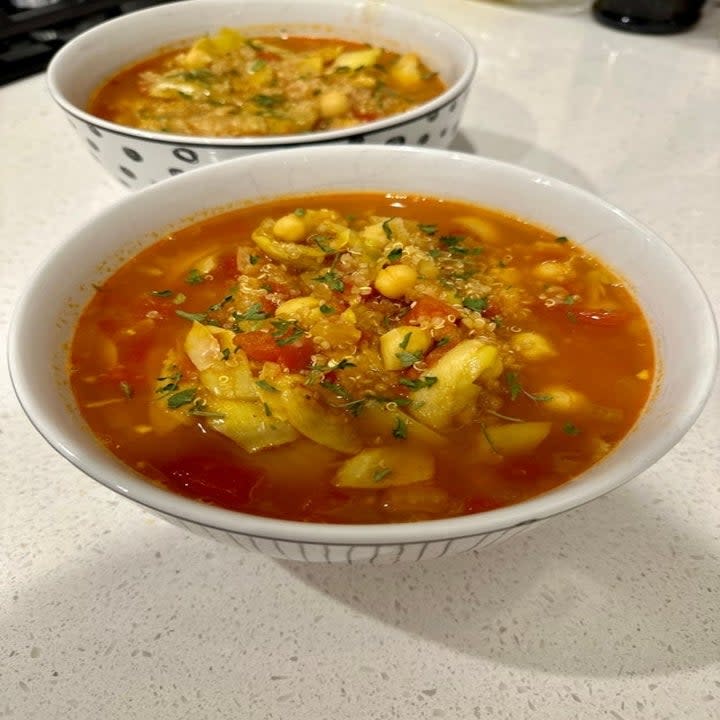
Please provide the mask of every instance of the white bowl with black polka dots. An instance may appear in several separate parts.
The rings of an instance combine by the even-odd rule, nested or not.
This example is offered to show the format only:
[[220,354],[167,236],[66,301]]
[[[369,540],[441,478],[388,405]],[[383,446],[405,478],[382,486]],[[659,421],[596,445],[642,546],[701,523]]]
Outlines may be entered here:
[[[488,548],[546,519],[598,498],[639,474],[670,450],[693,424],[712,390],[717,364],[717,335],[710,304],[692,273],[659,237],[623,212],[587,192],[534,172],[470,154],[431,149],[369,145],[293,149],[252,155],[197,170],[121,198],[63,241],[31,280],[16,309],[9,333],[8,358],[14,388],[27,415],[50,444],[81,470],[111,490],[186,530],[241,548],[291,560],[353,564],[410,562]],[[659,371],[649,402],[639,421],[616,449],[572,481],[527,501],[482,513],[440,520],[370,525],[350,525],[297,522],[254,516],[194,501],[148,483],[96,441],[85,424],[68,384],[66,353],[79,314],[93,293],[93,283],[102,282],[126,261],[165,234],[216,212],[281,196],[366,190],[449,198],[494,208],[570,237],[626,277],[651,325]],[[80,488],[67,487],[68,503]]]
[[[306,145],[315,147],[328,144],[351,143],[448,147],[457,132],[476,66],[476,54],[472,45],[458,30],[440,20],[376,0],[308,0],[300,3],[281,0],[189,0],[160,6],[118,17],[87,31],[62,48],[49,64],[47,77],[50,93],[66,114],[84,145],[111,175],[129,189],[137,189],[200,167],[255,152]],[[197,137],[167,134],[126,127],[90,115],[86,110],[91,92],[117,70],[165,46],[206,33],[213,33],[225,26],[240,28],[249,34],[284,33],[341,38],[372,43],[399,52],[415,51],[442,77],[447,89],[441,95],[407,112],[350,128],[291,135],[260,137]]]

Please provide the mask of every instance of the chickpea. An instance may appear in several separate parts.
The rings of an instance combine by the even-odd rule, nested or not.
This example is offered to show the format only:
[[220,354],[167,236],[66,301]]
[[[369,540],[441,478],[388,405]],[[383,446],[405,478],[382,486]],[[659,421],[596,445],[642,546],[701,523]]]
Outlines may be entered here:
[[323,118],[331,118],[343,115],[348,111],[350,104],[347,95],[339,91],[334,90],[323,93],[319,98],[320,112]]
[[292,243],[298,242],[304,238],[307,232],[305,224],[302,218],[292,213],[283,216],[276,221],[273,226],[273,233],[279,240]]
[[417,279],[417,273],[415,269],[407,265],[401,264],[395,264],[379,270],[374,283],[376,289],[384,296],[391,299],[397,299],[402,297],[406,292],[412,288]]

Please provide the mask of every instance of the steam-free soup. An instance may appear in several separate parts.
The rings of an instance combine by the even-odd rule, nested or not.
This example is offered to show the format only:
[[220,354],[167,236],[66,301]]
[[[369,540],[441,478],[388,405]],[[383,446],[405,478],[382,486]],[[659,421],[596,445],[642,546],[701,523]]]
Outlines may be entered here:
[[336,39],[288,36],[276,37],[246,37],[227,27],[214,36],[203,36],[187,47],[159,53],[120,71],[96,90],[89,103],[89,113],[119,124],[151,131],[200,136],[258,136],[300,133],[349,127],[406,111],[442,93],[445,87],[439,76],[425,65],[416,53],[398,54],[379,47]]
[[433,198],[366,193],[287,198],[214,216],[166,236],[128,262],[100,286],[79,320],[69,357],[72,387],[82,413],[100,442],[149,481],[203,502],[255,514],[311,522],[354,523],[406,522],[478,513],[525,500],[566,482],[609,454],[636,421],[648,397],[655,372],[653,344],[645,318],[622,278],[568,238],[491,210]]

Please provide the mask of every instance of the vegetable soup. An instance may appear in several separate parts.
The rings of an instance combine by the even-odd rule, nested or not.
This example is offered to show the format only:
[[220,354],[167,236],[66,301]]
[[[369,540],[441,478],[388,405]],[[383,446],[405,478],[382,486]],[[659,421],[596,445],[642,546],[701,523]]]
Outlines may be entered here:
[[528,499],[572,479],[613,450],[634,424],[648,399],[656,370],[653,343],[646,320],[622,278],[567,238],[492,210],[435,198],[363,192],[290,197],[213,216],[166,236],[126,263],[99,287],[80,317],[70,352],[70,381],[82,414],[101,443],[149,481],[200,501],[258,515],[312,522],[349,523],[408,522],[482,512]]
[[438,75],[425,66],[415,53],[397,54],[378,47],[337,39],[286,36],[278,37],[244,37],[236,30],[225,28],[213,36],[203,36],[187,47],[159,53],[119,72],[96,90],[89,103],[89,113],[119,124],[152,131],[199,136],[260,136],[290,134],[343,128],[401,113],[442,93],[446,89]]

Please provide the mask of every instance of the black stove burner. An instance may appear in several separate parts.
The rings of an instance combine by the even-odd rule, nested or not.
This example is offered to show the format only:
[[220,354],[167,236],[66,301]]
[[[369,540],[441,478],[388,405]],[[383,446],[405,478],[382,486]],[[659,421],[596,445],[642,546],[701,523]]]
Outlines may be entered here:
[[170,0],[0,0],[0,85],[43,71],[54,54],[64,44],[80,33],[104,21],[131,11],[164,3]]

